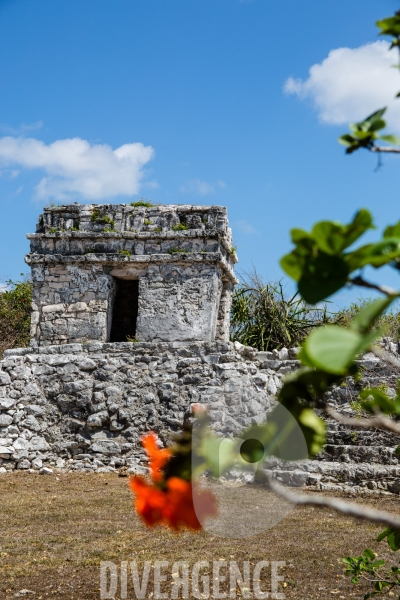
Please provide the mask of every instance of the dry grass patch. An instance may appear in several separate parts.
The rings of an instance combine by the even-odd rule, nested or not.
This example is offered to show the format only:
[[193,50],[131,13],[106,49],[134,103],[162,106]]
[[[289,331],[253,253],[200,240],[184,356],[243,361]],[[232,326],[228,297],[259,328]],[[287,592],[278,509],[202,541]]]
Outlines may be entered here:
[[[15,473],[0,476],[1,519],[0,524],[0,599],[12,599],[20,589],[30,589],[36,594],[25,596],[34,600],[47,599],[62,600],[66,599],[93,600],[99,598],[99,565],[101,561],[166,560],[172,563],[179,560],[187,560],[191,565],[200,560],[211,561],[221,559],[236,560],[239,565],[245,560],[255,563],[261,560],[283,560],[288,564],[282,571],[287,586],[281,588],[288,598],[303,598],[304,584],[298,585],[298,565],[304,571],[305,563],[309,565],[311,575],[315,578],[323,562],[325,566],[325,589],[332,588],[332,595],[317,589],[314,594],[308,589],[307,598],[346,598],[340,588],[343,570],[338,560],[344,555],[360,553],[366,546],[378,550],[380,555],[390,556],[387,545],[374,543],[374,539],[381,527],[336,515],[331,510],[308,507],[295,508],[281,523],[266,532],[249,538],[237,539],[220,538],[207,532],[196,534],[187,532],[177,535],[165,529],[151,530],[143,527],[133,512],[131,498],[126,479],[113,474],[62,474],[46,476]],[[397,497],[372,497],[361,501],[383,509],[398,511],[399,501]],[[252,488],[246,488],[250,500],[260,492]],[[233,494],[225,487],[220,493],[222,499]]]

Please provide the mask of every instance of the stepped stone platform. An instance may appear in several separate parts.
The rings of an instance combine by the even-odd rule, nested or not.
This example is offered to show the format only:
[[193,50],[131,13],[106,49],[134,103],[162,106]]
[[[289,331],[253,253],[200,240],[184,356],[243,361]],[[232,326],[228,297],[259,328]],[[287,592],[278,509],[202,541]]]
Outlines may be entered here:
[[[267,419],[285,375],[298,367],[295,349],[270,352],[263,352],[231,342],[109,343],[91,342],[86,344],[73,344],[9,350],[0,365],[0,471],[58,469],[87,472],[102,472],[123,469],[133,472],[145,472],[147,463],[140,445],[140,436],[146,431],[156,431],[165,444],[180,429],[194,402],[208,405],[215,429],[223,436],[237,435],[245,426],[262,423]],[[310,486],[315,489],[361,493],[400,493],[400,460],[394,451],[400,443],[400,437],[379,431],[366,431],[341,425],[328,419],[328,442],[323,452],[313,460],[285,463],[274,458],[268,459],[266,467],[280,482],[293,486]],[[338,411],[355,416],[351,403],[357,398],[358,388],[372,384],[385,385],[389,393],[397,379],[396,370],[371,354],[360,360],[363,377],[356,385],[351,378],[346,385],[332,391],[329,403]]]
[[[367,430],[343,425],[320,414],[327,421],[327,443],[324,449],[314,460],[283,465],[279,460],[270,459],[267,469],[273,471],[274,475],[284,483],[292,485],[308,485],[320,490],[343,491],[354,493],[400,493],[400,457],[396,453],[396,448],[400,446],[400,436],[381,430]],[[359,391],[367,386],[383,387],[388,394],[394,397],[400,370],[369,352],[358,361],[362,377],[356,383],[353,378],[348,378],[344,384],[327,393],[327,400],[330,407],[348,417],[361,417],[357,403]],[[385,350],[397,356],[397,345],[387,338],[380,343]]]

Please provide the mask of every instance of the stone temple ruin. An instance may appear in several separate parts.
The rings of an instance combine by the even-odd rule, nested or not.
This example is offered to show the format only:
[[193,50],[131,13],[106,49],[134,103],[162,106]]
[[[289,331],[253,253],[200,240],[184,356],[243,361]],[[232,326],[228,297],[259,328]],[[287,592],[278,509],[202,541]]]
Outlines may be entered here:
[[236,260],[225,207],[175,205],[143,207],[124,205],[75,205],[46,208],[38,223],[36,233],[27,236],[31,243],[31,252],[25,260],[31,266],[33,284],[32,347],[88,341],[122,342],[135,338],[147,342],[200,341],[228,341],[230,301],[233,285],[237,282],[232,268]]
[[[235,435],[249,425],[263,423],[274,404],[284,376],[299,367],[296,348],[264,353],[229,340],[229,317],[232,291],[236,281],[233,268],[236,260],[225,207],[176,205],[148,206],[74,204],[43,209],[35,234],[28,234],[32,248],[26,259],[32,270],[33,298],[30,347],[7,350],[0,364],[0,474],[17,469],[44,473],[59,469],[87,472],[105,472],[120,469],[143,473],[146,463],[139,441],[142,433],[153,429],[165,443],[179,430],[193,403],[207,404],[214,429],[225,437]],[[385,432],[355,431],[330,421],[326,448],[316,460],[285,464],[273,459],[269,466],[283,483],[313,486],[317,489],[345,489],[355,492],[400,491],[400,463],[395,451],[400,439]],[[384,384],[394,390],[398,374],[377,358],[369,354],[361,360],[366,385]],[[348,415],[358,383],[351,381],[329,393],[329,404]]]
[[120,468],[138,469],[143,458],[139,442],[143,431],[155,430],[164,442],[180,428],[194,401],[207,403],[221,433],[265,420],[272,396],[279,385],[279,377],[265,375],[250,361],[238,354],[229,339],[229,317],[232,291],[236,280],[232,266],[237,260],[224,207],[173,205],[160,206],[88,205],[74,205],[46,208],[40,217],[35,234],[29,234],[31,250],[26,259],[32,270],[33,294],[30,348],[7,350],[0,366],[0,469],[40,469],[54,467],[89,471]]

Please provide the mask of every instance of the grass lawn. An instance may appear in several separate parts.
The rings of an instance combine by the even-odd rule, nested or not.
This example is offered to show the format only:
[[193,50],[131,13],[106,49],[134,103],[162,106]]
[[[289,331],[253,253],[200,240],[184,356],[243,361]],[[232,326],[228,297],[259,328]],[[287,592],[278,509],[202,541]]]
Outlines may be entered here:
[[[251,537],[236,539],[219,537],[209,532],[175,534],[163,528],[149,529],[143,526],[133,512],[128,480],[113,474],[62,474],[43,476],[17,472],[0,476],[0,599],[23,597],[35,600],[100,599],[100,561],[137,561],[141,570],[144,561],[164,560],[171,564],[180,560],[187,560],[191,566],[198,561],[236,561],[239,567],[244,560],[254,564],[261,560],[286,561],[286,566],[278,572],[285,577],[278,590],[289,598],[362,598],[361,590],[350,592],[344,588],[343,570],[338,559],[346,555],[360,553],[369,546],[381,556],[393,556],[386,543],[377,544],[374,540],[382,527],[340,516],[328,509],[296,507],[275,527]],[[361,502],[395,512],[399,512],[399,497],[360,497]],[[244,517],[239,505],[244,496],[237,496],[229,487],[219,486],[218,495],[221,502],[230,501],[230,512],[235,514],[235,501],[238,507],[238,521]],[[248,506],[260,505],[260,489],[246,487],[245,494]],[[271,576],[267,569],[261,573],[261,588],[269,589]],[[316,589],[304,587],[307,567]],[[163,590],[171,589],[171,568],[168,568]],[[324,582],[314,583],[324,564]],[[152,598],[153,583],[151,577],[146,598]],[[132,587],[128,586],[128,598],[136,598]],[[17,594],[24,589],[35,593]]]

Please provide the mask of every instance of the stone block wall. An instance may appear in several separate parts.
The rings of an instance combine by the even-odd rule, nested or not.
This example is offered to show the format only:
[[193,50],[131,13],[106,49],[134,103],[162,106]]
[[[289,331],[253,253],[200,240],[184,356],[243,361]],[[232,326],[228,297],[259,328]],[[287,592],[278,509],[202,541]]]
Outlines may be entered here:
[[238,352],[232,343],[177,342],[165,343],[103,343],[94,342],[86,344],[72,344],[6,351],[6,356],[0,363],[0,470],[23,469],[39,470],[45,466],[88,471],[111,470],[122,467],[135,468],[146,465],[139,441],[142,433],[153,430],[166,442],[180,429],[193,404],[199,402],[209,406],[214,428],[224,435],[231,435],[250,425],[264,422],[274,400],[273,396],[280,384],[280,376],[265,364],[265,353],[257,353],[252,361]]
[[110,333],[112,309],[115,290],[115,283],[113,278],[104,272],[101,264],[86,264],[82,265],[70,264],[44,264],[32,264],[33,296],[31,322],[31,337],[33,346],[65,343],[69,341],[83,341],[92,339],[106,341]]

